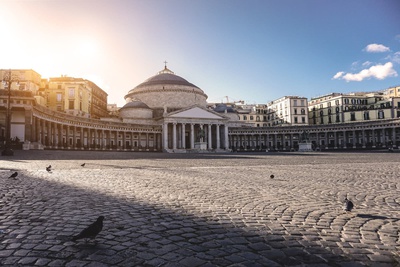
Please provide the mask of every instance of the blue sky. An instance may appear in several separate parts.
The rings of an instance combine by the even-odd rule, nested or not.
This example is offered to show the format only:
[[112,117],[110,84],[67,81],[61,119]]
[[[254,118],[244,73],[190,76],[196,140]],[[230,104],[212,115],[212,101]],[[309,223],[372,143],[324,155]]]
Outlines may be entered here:
[[52,0],[0,0],[0,32],[7,37],[1,44],[3,53],[0,68],[19,68],[34,69],[45,78],[66,75],[85,78],[94,81],[109,94],[108,102],[123,106],[126,92],[163,69],[165,59],[170,69],[180,76],[204,90],[210,103],[243,100],[249,103],[263,104],[286,95],[296,95],[309,98],[333,92],[375,91],[400,84],[400,0],[338,0],[332,1],[318,0],[261,0],[220,0]]

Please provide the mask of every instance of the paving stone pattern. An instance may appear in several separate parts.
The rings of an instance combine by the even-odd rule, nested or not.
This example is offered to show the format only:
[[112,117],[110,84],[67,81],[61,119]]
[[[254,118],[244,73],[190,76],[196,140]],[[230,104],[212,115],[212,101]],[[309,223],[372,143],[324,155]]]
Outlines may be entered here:
[[[216,266],[400,266],[400,153],[324,153],[218,154],[182,154],[174,155],[159,153],[53,151],[16,151],[14,157],[0,157],[0,266],[7,266],[176,266],[201,267]],[[71,241],[71,237],[96,220],[99,215],[105,216],[103,230],[94,241]],[[352,212],[343,212],[343,202],[346,196],[356,204]],[[19,173],[16,179],[8,178],[15,170]],[[45,169],[51,163],[53,170],[50,174]]]

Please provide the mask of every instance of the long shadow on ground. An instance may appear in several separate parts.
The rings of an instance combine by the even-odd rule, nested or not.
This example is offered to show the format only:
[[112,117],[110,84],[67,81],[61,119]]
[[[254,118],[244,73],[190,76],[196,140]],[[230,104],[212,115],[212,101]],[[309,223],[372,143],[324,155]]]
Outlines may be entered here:
[[[150,204],[137,198],[133,195],[121,197],[114,196],[112,192],[100,193],[33,176],[27,171],[16,180],[5,180],[1,181],[0,240],[0,264],[4,266],[31,265],[62,266],[233,266],[287,266],[303,264],[310,264],[337,266],[348,263],[356,263],[357,260],[334,253],[335,250],[323,248],[317,241],[306,242],[300,237],[247,229],[244,225],[235,225],[220,219],[212,210],[202,216],[191,214],[186,207],[176,204],[166,203]],[[95,242],[71,242],[70,238],[84,227],[94,221],[100,215],[105,216],[104,227]]]

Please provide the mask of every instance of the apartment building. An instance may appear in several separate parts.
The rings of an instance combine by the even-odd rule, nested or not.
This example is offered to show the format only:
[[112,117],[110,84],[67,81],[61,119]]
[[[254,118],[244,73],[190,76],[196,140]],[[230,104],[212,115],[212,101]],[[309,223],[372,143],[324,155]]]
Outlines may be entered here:
[[268,125],[267,116],[268,110],[267,105],[263,104],[246,104],[242,103],[241,105],[236,105],[235,109],[239,118],[240,122],[247,126],[254,127],[266,127],[270,125]]
[[300,125],[308,125],[308,105],[307,98],[303,97],[295,96],[286,96],[270,102],[267,105],[269,110],[266,115],[267,115],[267,120],[271,126]]
[[[11,74],[11,78],[14,82],[12,83],[11,90],[31,91],[35,95],[38,91],[40,87],[41,81],[41,75],[35,71],[30,69],[11,69],[13,70],[5,69],[0,69],[0,81],[7,80],[9,79],[9,75]],[[0,83],[0,89],[7,89],[5,83]]]
[[107,105],[107,93],[105,92],[93,82],[82,78],[77,78],[65,76],[55,77],[42,81],[42,87],[40,90],[40,94],[45,100],[46,105],[49,109],[66,113],[77,116],[89,118],[98,118],[108,116]]
[[355,122],[374,120],[394,118],[400,117],[399,106],[400,108],[400,97],[395,96],[392,88],[392,94],[384,93],[387,91],[382,91],[366,93],[364,92],[344,94],[340,93],[333,93],[314,98],[311,99],[308,104],[309,110],[309,121],[311,125],[340,123]]

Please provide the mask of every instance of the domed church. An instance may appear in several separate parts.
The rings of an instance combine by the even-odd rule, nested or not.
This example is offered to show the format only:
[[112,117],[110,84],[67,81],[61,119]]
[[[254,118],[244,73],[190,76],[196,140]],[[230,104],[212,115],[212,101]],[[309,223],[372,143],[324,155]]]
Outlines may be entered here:
[[213,151],[218,152],[229,151],[228,130],[229,118],[223,115],[207,108],[207,96],[202,89],[183,78],[175,74],[165,66],[164,69],[129,91],[125,97],[126,103],[119,111],[122,122],[145,125],[158,127],[162,126],[162,140],[159,140],[162,145],[163,151],[175,153],[194,152],[209,152]]

